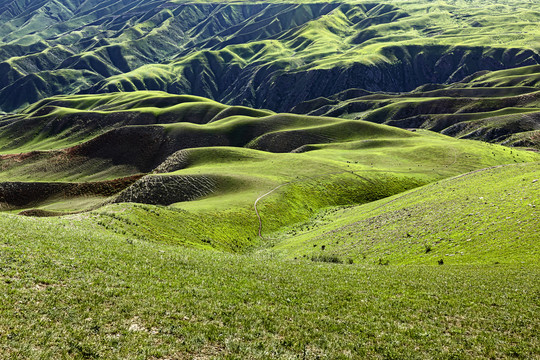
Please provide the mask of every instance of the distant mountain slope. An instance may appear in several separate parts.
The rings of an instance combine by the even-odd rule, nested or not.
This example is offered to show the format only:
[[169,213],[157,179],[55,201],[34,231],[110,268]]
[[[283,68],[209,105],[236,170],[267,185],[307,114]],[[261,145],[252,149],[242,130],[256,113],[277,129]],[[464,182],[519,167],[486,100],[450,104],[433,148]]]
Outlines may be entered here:
[[96,0],[6,1],[0,3],[0,110],[11,112],[48,96],[64,94],[144,90],[160,90],[172,93],[204,96],[224,103],[287,111],[300,102],[322,96],[328,96],[350,88],[362,88],[372,91],[410,91],[423,84],[454,82],[481,70],[494,70],[539,64],[540,4],[511,1],[504,4],[480,1],[462,2],[393,1],[369,2],[193,2],[158,0],[150,1],[118,0],[105,2]]
[[349,89],[329,97],[321,97],[298,104],[291,112],[313,115],[340,117],[351,119],[360,119],[405,128],[423,128],[461,138],[481,140],[515,146],[540,148],[540,65],[490,72],[479,72],[459,82],[448,85],[427,84],[407,93],[374,93],[359,89]]

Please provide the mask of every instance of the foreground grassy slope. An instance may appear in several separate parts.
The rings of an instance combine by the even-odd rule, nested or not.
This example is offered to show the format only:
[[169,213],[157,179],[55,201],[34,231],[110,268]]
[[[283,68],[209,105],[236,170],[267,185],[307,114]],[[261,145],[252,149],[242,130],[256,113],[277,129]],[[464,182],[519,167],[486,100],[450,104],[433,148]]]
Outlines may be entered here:
[[378,263],[380,259],[394,263],[416,263],[435,264],[442,259],[445,264],[480,263],[536,263],[540,255],[540,245],[538,241],[537,220],[539,215],[540,163],[531,163],[502,166],[477,171],[434,183],[399,195],[360,206],[328,211],[305,223],[293,228],[277,241],[276,248],[288,257],[308,258],[320,256],[336,257],[343,261],[349,258],[361,263]]
[[[213,358],[296,358],[300,357],[365,358],[535,358],[540,352],[537,336],[538,250],[535,239],[538,163],[511,165],[447,180],[404,193],[408,189],[489,165],[538,161],[538,154],[474,141],[460,140],[426,131],[413,132],[360,121],[260,114],[256,117],[222,117],[208,124],[229,137],[240,124],[263,123],[263,135],[241,140],[249,147],[220,146],[180,149],[172,153],[149,174],[116,195],[116,199],[144,200],[150,188],[150,201],[170,200],[178,183],[185,190],[191,182],[197,185],[192,198],[168,206],[115,202],[90,212],[47,218],[26,217],[0,212],[0,289],[5,296],[0,298],[0,358],[80,358],[143,359],[208,357]],[[262,151],[256,148],[274,146],[265,136],[279,137],[290,132],[308,141],[290,153]],[[31,172],[19,170],[36,164],[30,155],[11,148],[3,157],[17,163],[10,174],[33,180]],[[186,122],[155,124],[174,134],[206,125]],[[38,205],[46,210],[65,210],[75,202],[66,196]],[[50,176],[53,184],[69,174],[47,166],[34,176]],[[310,261],[314,254],[317,261],[335,256],[354,264],[332,264]],[[339,206],[372,201],[398,193],[396,197],[335,211]],[[253,206],[256,199],[266,194],[257,204],[262,223],[262,239],[258,239],[259,222]],[[399,266],[395,264],[433,264],[443,257],[445,266]],[[321,127],[328,136],[323,144],[310,142],[320,138]],[[57,121],[31,111],[44,124]],[[44,143],[21,143],[27,151]],[[88,173],[74,182],[88,185]],[[377,266],[378,259],[391,262],[389,266]],[[450,220],[464,212],[459,224]],[[103,162],[103,169],[121,165]],[[267,129],[268,123],[277,121],[277,128]],[[456,267],[452,263],[480,263]],[[90,108],[77,111],[81,118]],[[34,156],[50,156],[48,150]],[[283,237],[284,226],[292,230]],[[307,223],[291,229],[295,222]],[[117,110],[115,101],[106,103]]]
[[205,357],[212,358],[296,358],[300,357],[357,358],[436,358],[535,358],[540,352],[537,317],[539,310],[537,301],[539,269],[535,266],[425,266],[415,267],[340,265],[278,260],[275,256],[243,256],[190,250],[158,243],[135,240],[107,231],[80,215],[61,218],[37,219],[0,214],[0,265],[3,270],[0,276],[0,289],[5,296],[0,297],[0,356],[5,359],[72,358],[144,359]]

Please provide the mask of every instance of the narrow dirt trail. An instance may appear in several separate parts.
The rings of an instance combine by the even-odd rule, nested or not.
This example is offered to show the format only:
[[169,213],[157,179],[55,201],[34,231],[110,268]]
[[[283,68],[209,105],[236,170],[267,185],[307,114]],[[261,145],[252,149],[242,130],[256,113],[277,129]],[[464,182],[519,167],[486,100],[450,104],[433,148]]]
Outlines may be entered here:
[[260,215],[258,211],[257,204],[260,200],[267,196],[271,194],[280,188],[287,185],[291,183],[292,182],[288,182],[277,186],[268,192],[260,196],[255,200],[254,205],[255,212],[258,219],[259,223],[258,235],[261,240],[265,240],[262,236],[262,220]]
[[349,173],[355,176],[359,177],[365,181],[370,182],[372,181],[359,175],[349,170],[331,172],[319,175],[291,181],[281,184],[264,194],[260,196],[255,200],[254,205],[255,212],[258,219],[259,223],[258,235],[261,240],[264,240],[262,233],[262,219],[258,210],[257,205],[259,201],[281,188],[285,186],[293,183],[302,182],[319,178],[332,175],[340,174]]

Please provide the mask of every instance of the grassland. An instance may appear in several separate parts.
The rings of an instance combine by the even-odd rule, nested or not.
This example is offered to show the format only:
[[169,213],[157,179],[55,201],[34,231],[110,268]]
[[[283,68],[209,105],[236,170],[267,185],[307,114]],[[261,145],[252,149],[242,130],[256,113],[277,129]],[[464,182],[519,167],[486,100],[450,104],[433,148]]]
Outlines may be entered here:
[[540,181],[539,122],[540,9],[538,2],[469,0],[425,1],[196,1],[0,0],[0,199],[0,359],[208,359],[359,359],[540,359],[538,214]]
[[[7,359],[74,358],[145,359],[222,358],[433,358],[437,359],[534,358],[540,354],[538,338],[538,247],[536,227],[540,165],[533,163],[507,165],[443,180],[381,200],[354,207],[336,207],[342,199],[349,201],[355,196],[374,196],[376,186],[349,188],[349,173],[335,172],[339,158],[356,173],[364,166],[363,176],[390,192],[393,184],[407,184],[398,175],[408,164],[383,155],[391,149],[405,153],[407,139],[321,145],[301,154],[275,154],[249,149],[224,147],[185,150],[160,166],[156,174],[237,176],[208,198],[166,206],[116,203],[88,213],[49,218],[24,217],[0,212],[0,289],[0,356]],[[532,160],[536,155],[498,146],[448,138],[438,134],[410,134],[412,151],[431,166],[426,155],[433,152],[436,141],[470,152],[453,154],[462,168],[442,165],[436,171],[416,170],[417,180],[430,181],[479,162],[467,159],[468,154],[482,154],[486,163],[528,155]],[[254,198],[288,179],[289,183],[261,200],[259,209],[263,222],[263,242],[256,241],[257,221],[252,208]],[[377,163],[378,169],[355,163],[361,159],[359,145],[365,148],[366,161]],[[333,170],[334,184],[320,172],[324,170]],[[307,221],[283,230],[288,221],[302,221],[302,215]],[[422,140],[432,147],[421,153]],[[171,173],[178,164],[190,164]],[[392,173],[392,182],[380,181]],[[246,233],[255,240],[244,243]],[[392,144],[384,152],[381,143]]]
[[[266,244],[265,235],[300,222],[305,222],[325,208],[368,203],[443,179],[490,166],[538,161],[540,157],[537,153],[471,141],[459,140],[427,131],[408,131],[364,121],[274,113],[240,107],[229,107],[203,98],[169,95],[158,91],[126,94],[84,95],[47,99],[31,107],[1,128],[5,140],[0,191],[2,209],[8,211],[50,215],[95,209],[106,216],[102,225],[136,238],[237,252],[245,252]],[[142,204],[124,211],[126,202]],[[35,130],[43,135],[35,138]],[[146,205],[166,206],[154,208]]]
[[351,258],[354,262],[377,265],[380,261],[400,264],[415,263],[436,265],[441,259],[446,264],[472,264],[505,263],[536,264],[540,253],[537,227],[538,211],[538,184],[540,180],[540,165],[535,163],[496,167],[467,174],[444,180],[388,198],[360,206],[340,209],[331,209],[306,223],[295,226],[276,240],[276,250],[287,256],[309,260],[318,256],[335,257],[344,262]]
[[239,255],[191,250],[161,243],[129,239],[96,226],[79,215],[49,219],[27,218],[2,214],[0,220],[2,227],[0,254],[1,278],[0,354],[4,359],[73,358],[144,359],[187,358],[376,358],[534,358],[539,354],[538,331],[538,266],[495,265],[437,266],[368,266],[285,261],[271,255]]
[[[461,140],[424,130],[410,131],[364,121],[275,113],[225,105],[195,97],[178,97],[158,92],[51,98],[4,120],[1,194],[5,212],[0,213],[0,331],[0,357],[8,359],[73,358],[149,359],[216,358],[510,358],[538,357],[538,251],[537,230],[538,153],[470,140]],[[35,127],[46,137],[32,138]],[[34,195],[27,204],[19,194]]]
[[[54,357],[75,358],[147,359],[204,357],[211,358],[439,358],[534,358],[540,351],[537,335],[538,295],[538,245],[534,240],[536,215],[523,209],[521,198],[534,202],[537,190],[532,180],[538,173],[537,163],[499,168],[445,181],[358,209],[350,208],[332,212],[305,225],[325,234],[331,228],[339,237],[345,224],[347,240],[357,241],[352,247],[327,244],[326,252],[354,262],[338,264],[302,260],[301,254],[317,255],[325,239],[308,232],[286,240],[275,247],[242,255],[194,249],[167,244],[165,228],[174,236],[179,217],[170,222],[172,210],[156,206],[119,204],[97,212],[53,218],[30,218],[0,213],[2,228],[0,251],[1,280],[0,353],[5,359]],[[432,243],[432,253],[427,254],[419,230],[429,232],[458,224],[471,225],[467,218],[454,222],[456,211],[478,211],[473,217],[487,224],[484,201],[495,202],[503,195],[507,201],[496,202],[502,214],[511,216],[489,226],[485,235],[468,242],[452,234],[456,247],[446,239],[441,243]],[[371,252],[358,251],[364,244],[359,229],[373,236],[377,230],[362,228],[362,220],[386,210],[388,230],[379,229],[381,237],[394,235],[392,221],[405,225],[398,217],[405,206],[412,215],[411,237],[378,245],[383,249]],[[479,183],[484,185],[483,192],[468,200],[461,197]],[[306,252],[304,239],[309,236],[320,246],[313,254]],[[390,251],[383,259],[391,261],[389,266],[376,265],[377,251]],[[431,264],[444,257],[444,266],[410,266],[411,262]],[[507,237],[512,231],[532,237],[511,241]],[[442,194],[456,193],[447,200],[455,207],[439,203]],[[129,224],[138,230],[138,238],[118,224]],[[493,179],[508,179],[491,189],[485,186],[487,180],[493,186]],[[465,256],[452,258],[442,254],[465,251]],[[161,238],[140,236],[145,232],[149,235],[162,234]],[[212,225],[224,229],[215,216]],[[483,240],[497,235],[497,242]],[[484,264],[451,266],[471,262]],[[411,241],[418,241],[411,250]],[[367,252],[367,259],[358,256]],[[354,236],[347,235],[354,228]]]

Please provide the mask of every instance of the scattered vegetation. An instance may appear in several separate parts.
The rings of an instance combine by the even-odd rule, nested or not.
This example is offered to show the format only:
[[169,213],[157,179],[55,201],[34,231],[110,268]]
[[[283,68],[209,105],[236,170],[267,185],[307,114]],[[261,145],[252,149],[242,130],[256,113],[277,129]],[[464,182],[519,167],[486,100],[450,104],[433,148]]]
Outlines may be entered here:
[[476,171],[440,181],[381,200],[358,206],[338,208],[326,212],[314,221],[319,225],[309,229],[303,224],[293,226],[294,231],[286,231],[274,234],[278,245],[272,248],[287,257],[295,257],[317,253],[310,244],[325,243],[329,252],[341,257],[352,257],[356,263],[364,264],[377,263],[380,259],[389,260],[391,264],[435,264],[441,260],[446,264],[496,263],[535,264],[540,254],[540,247],[537,240],[537,219],[540,206],[537,194],[540,175],[540,162],[524,164],[513,164]]
[[311,258],[312,261],[317,262],[324,262],[331,263],[342,264],[343,262],[343,260],[337,256],[335,255],[331,255],[321,254],[319,255],[313,255]]

